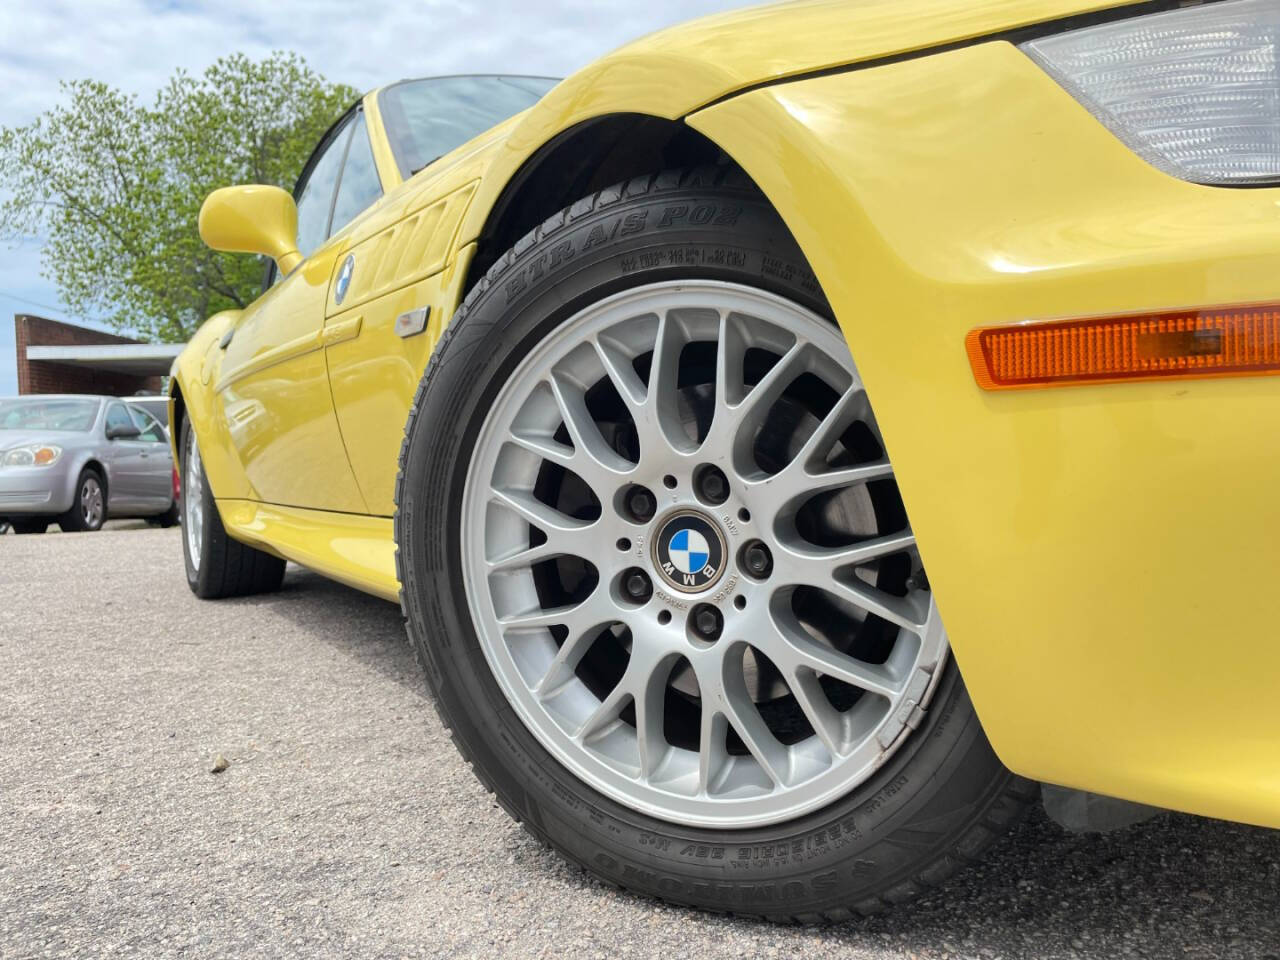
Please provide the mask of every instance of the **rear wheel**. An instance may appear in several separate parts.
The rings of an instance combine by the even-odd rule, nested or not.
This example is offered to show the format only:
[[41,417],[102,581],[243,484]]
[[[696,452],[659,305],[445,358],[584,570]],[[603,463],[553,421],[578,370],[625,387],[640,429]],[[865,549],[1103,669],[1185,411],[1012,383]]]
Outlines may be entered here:
[[107,517],[107,505],[105,488],[102,476],[93,467],[86,467],[81,473],[77,481],[75,501],[70,509],[58,519],[59,527],[66,532],[91,532],[100,530]]
[[403,603],[411,636],[444,720],[481,778],[533,833],[608,882],[673,901],[782,919],[838,919],[912,898],[982,850],[1024,809],[1035,788],[1006,771],[990,750],[954,664],[867,393],[816,283],[790,236],[758,193],[725,168],[643,178],[576,204],[521,241],[474,290],[437,349],[412,410],[402,460],[396,529]]
[[281,587],[286,565],[284,560],[236,541],[227,534],[211,490],[206,482],[198,443],[188,421],[184,421],[182,429],[183,497],[183,543],[185,567],[189,588],[202,599],[215,599],[274,591]]
[[181,522],[181,510],[179,502],[175,500],[171,507],[163,513],[146,518],[146,522],[150,525],[165,528],[169,528],[178,524]]

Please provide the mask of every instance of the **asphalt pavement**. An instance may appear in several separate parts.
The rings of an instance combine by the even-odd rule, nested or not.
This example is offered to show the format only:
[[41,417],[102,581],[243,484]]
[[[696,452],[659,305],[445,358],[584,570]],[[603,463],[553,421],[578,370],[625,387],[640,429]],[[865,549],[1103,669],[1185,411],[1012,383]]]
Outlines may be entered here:
[[1037,812],[985,860],[924,901],[887,915],[832,928],[789,928],[663,906],[600,886],[525,835],[477,784],[434,717],[395,607],[291,566],[282,593],[258,598],[202,604],[189,593],[182,574],[180,532],[117,523],[97,534],[0,537],[0,957],[71,956],[323,957],[786,958],[1116,958],[1280,958],[1280,833],[1173,814],[1106,836],[1068,836]]

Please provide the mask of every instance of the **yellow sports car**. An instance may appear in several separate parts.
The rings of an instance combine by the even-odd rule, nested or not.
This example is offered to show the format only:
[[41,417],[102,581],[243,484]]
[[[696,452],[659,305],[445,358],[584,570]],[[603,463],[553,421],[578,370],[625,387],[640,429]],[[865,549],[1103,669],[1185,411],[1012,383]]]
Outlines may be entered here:
[[1280,1],[1132,2],[1100,0],[804,0],[713,17],[641,39],[564,80],[472,75],[400,82],[364,96],[324,136],[291,195],[271,186],[229,186],[207,198],[199,230],[213,248],[268,255],[274,265],[257,302],[210,318],[174,365],[171,415],[183,478],[186,570],[193,591],[208,599],[277,588],[287,559],[399,603],[442,719],[480,778],[531,832],[605,881],[672,901],[780,919],[839,919],[912,898],[981,853],[1050,783],[1105,810],[1103,797],[1280,827],[1280,588],[1280,499],[1272,486],[1280,463]]

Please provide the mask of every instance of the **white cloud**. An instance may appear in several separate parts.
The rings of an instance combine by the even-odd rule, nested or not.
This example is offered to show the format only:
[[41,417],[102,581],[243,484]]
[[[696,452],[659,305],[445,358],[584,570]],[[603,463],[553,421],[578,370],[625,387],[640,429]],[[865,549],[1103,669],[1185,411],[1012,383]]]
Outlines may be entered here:
[[[504,72],[564,76],[624,42],[673,23],[745,4],[740,0],[646,0],[642,2],[575,0],[412,0],[271,0],[223,0],[209,3],[157,0],[5,0],[0,13],[0,127],[26,123],[57,102],[59,80],[94,78],[149,99],[178,67],[197,74],[220,56],[239,50],[257,58],[275,49],[295,50],[327,78],[366,90],[405,77],[467,72]],[[54,288],[38,276],[38,256],[27,249],[3,251],[0,277],[0,328],[10,328],[0,335],[0,395],[16,390],[10,312],[29,308],[3,296],[4,292],[49,304],[59,302]]]

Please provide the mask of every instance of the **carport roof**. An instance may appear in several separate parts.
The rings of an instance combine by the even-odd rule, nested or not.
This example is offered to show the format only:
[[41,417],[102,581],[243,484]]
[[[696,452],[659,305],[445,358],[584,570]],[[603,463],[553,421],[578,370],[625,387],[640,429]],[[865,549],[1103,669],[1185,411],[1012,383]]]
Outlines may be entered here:
[[115,373],[143,376],[168,376],[173,361],[183,349],[183,344],[120,344],[116,345],[71,346],[28,346],[26,353],[28,361],[43,361],[78,367],[85,367]]

